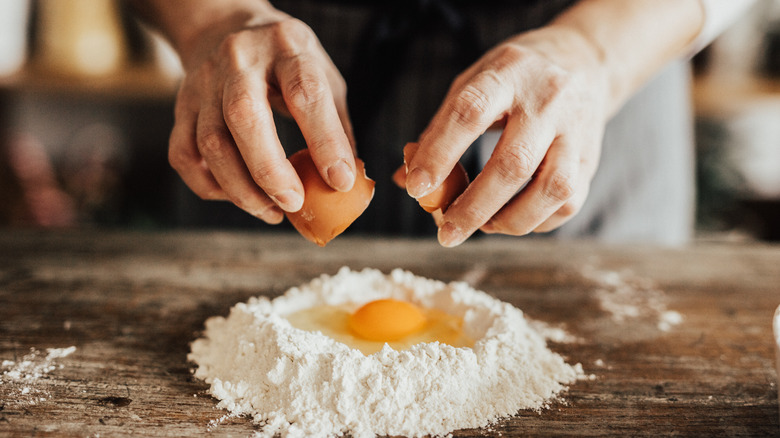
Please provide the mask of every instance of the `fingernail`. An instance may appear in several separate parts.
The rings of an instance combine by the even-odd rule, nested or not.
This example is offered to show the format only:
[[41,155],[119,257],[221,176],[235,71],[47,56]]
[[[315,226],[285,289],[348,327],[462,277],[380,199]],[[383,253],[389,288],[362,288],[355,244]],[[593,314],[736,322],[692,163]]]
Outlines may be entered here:
[[298,211],[302,207],[303,203],[303,197],[297,192],[293,190],[287,190],[271,196],[278,206],[282,208],[283,210],[293,212]]
[[420,168],[416,168],[407,173],[406,185],[408,194],[416,199],[426,195],[431,192],[433,186],[432,179],[429,173]]
[[438,229],[438,240],[441,245],[448,248],[460,245],[462,243],[466,240],[467,236],[462,230],[450,222],[446,222]]
[[327,174],[332,187],[337,190],[342,192],[346,192],[350,190],[354,184],[355,178],[355,174],[345,161],[340,161],[327,169]]

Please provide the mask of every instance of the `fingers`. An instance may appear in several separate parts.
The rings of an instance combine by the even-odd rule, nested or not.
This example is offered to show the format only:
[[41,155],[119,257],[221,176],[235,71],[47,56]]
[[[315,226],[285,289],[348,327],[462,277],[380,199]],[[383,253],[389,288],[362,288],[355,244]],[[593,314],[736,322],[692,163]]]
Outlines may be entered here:
[[[304,190],[301,182],[293,167],[286,158],[284,151],[277,137],[272,112],[267,97],[267,84],[256,75],[237,75],[235,79],[225,84],[222,101],[223,116],[252,180],[283,210],[293,212],[299,210],[303,204]],[[230,165],[242,166],[240,162]]]
[[280,223],[283,217],[283,213],[253,180],[224,121],[221,102],[221,95],[216,95],[203,99],[197,121],[196,134],[198,149],[214,178],[226,194],[229,200],[240,208],[269,223]]
[[590,183],[590,178],[581,175],[577,187],[576,193],[551,216],[532,231],[536,233],[545,233],[559,228],[575,216],[582,208],[589,193]]
[[441,107],[420,139],[420,148],[409,164],[406,185],[410,197],[418,198],[427,195],[439,186],[450,172],[459,158],[471,144],[511,107],[514,91],[512,83],[504,79],[504,75],[493,70],[483,70],[467,81],[459,81],[445,99]]
[[555,131],[552,126],[537,122],[533,123],[528,119],[523,117],[511,118],[492,155],[481,172],[458,199],[451,205],[442,219],[438,237],[442,246],[451,247],[460,244],[498,212],[533,176],[555,138]]
[[353,147],[347,133],[351,134],[351,125],[344,126],[342,120],[349,120],[346,113],[345,94],[338,96],[341,103],[337,104],[327,76],[314,60],[307,55],[303,54],[282,59],[274,66],[274,74],[278,79],[282,94],[288,109],[300,128],[310,151],[314,162],[326,183],[335,189],[341,191],[350,191],[355,181],[355,167]]
[[188,187],[197,195],[203,199],[214,200],[224,200],[228,198],[214,178],[198,150],[195,136],[198,114],[197,109],[193,110],[191,99],[187,96],[186,83],[180,90],[175,109],[175,122],[169,140],[170,145],[168,156],[170,165],[174,168]]
[[343,129],[347,137],[352,150],[352,155],[356,156],[356,142],[354,136],[354,132],[349,113],[347,103],[347,91],[346,82],[334,66],[328,71],[327,75],[331,88],[334,99],[334,103]]
[[188,186],[203,199],[228,199],[241,208],[270,223],[279,223],[283,217],[282,210],[297,211],[303,205],[304,191],[300,179],[288,160],[278,138],[273,118],[273,110],[292,116],[299,126],[323,179],[336,190],[350,190],[355,182],[354,138],[346,104],[346,83],[307,25],[285,16],[278,20],[224,34],[222,39],[204,40],[203,58],[189,67],[177,100],[176,121],[170,139],[169,160]]
[[497,213],[482,230],[489,232],[497,232],[513,235],[524,235],[534,231],[542,232],[554,229],[566,222],[580,209],[587,195],[590,177],[580,170],[579,154],[575,148],[559,137],[552,144],[535,178],[519,193]]
[[445,246],[457,246],[479,228],[485,231],[521,235],[534,231],[548,231],[566,222],[582,207],[599,157],[601,140],[607,113],[604,109],[609,94],[608,83],[602,70],[580,62],[578,54],[554,38],[547,40],[544,35],[555,36],[554,28],[549,34],[535,33],[523,34],[495,47],[455,80],[441,108],[421,137],[419,150],[412,160],[405,183],[409,194],[418,198],[435,189],[444,179],[456,161],[473,141],[493,125],[505,125],[504,131],[492,155],[482,171],[439,220],[439,242]]

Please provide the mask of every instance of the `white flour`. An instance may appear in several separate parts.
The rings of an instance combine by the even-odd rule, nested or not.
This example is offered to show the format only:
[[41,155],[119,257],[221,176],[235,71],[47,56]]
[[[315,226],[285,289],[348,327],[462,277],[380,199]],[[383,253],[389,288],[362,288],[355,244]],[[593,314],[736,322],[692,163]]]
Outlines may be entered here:
[[33,349],[19,361],[3,360],[0,364],[2,371],[0,375],[0,395],[7,396],[7,403],[16,408],[35,405],[47,400],[51,397],[44,380],[51,371],[64,368],[62,364],[56,364],[56,359],[67,357],[76,350],[75,346],[64,348],[46,348],[46,356],[42,357],[40,350]]
[[594,295],[598,302],[601,309],[609,314],[614,322],[619,323],[629,322],[634,323],[636,319],[641,319],[654,322],[657,329],[664,332],[670,331],[673,327],[683,322],[683,316],[678,312],[667,309],[666,304],[667,299],[664,293],[653,285],[649,280],[640,278],[633,278],[625,273],[597,270],[593,268],[586,268],[582,274],[587,278],[596,282],[601,286],[594,291]]
[[[584,377],[580,364],[571,367],[557,354],[548,349],[543,338],[528,325],[521,311],[461,282],[447,284],[415,276],[407,271],[395,270],[389,275],[370,269],[355,273],[344,267],[334,276],[322,276],[273,300],[262,297],[235,305],[227,318],[215,317],[207,320],[204,337],[193,342],[189,358],[198,365],[195,375],[211,385],[210,391],[232,415],[247,415],[264,426],[257,436],[320,437],[350,434],[355,437],[372,437],[376,435],[441,436],[458,429],[484,427],[521,409],[541,409],[571,382]],[[360,303],[387,297],[408,300],[424,307],[435,308],[464,319],[465,333],[477,341],[473,349],[453,347],[437,343],[419,344],[406,351],[396,351],[386,346],[381,352],[368,356],[317,332],[308,332],[292,327],[283,316],[312,306]]]

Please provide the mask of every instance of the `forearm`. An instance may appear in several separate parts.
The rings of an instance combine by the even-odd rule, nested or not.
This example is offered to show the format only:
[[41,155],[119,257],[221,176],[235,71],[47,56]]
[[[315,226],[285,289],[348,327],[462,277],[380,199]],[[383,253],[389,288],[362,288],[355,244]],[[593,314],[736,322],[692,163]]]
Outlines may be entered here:
[[256,26],[281,19],[285,15],[271,6],[269,2],[264,0],[191,0],[181,1],[159,0],[127,0],[140,16],[162,32],[169,40],[180,55],[186,67],[198,58],[198,44],[205,40],[218,40],[228,33],[239,28],[250,26]]
[[554,20],[550,25],[580,35],[591,49],[591,53],[605,70],[609,83],[608,110],[611,115],[646,81],[667,63],[685,55],[703,27],[705,16],[700,0],[582,0]]

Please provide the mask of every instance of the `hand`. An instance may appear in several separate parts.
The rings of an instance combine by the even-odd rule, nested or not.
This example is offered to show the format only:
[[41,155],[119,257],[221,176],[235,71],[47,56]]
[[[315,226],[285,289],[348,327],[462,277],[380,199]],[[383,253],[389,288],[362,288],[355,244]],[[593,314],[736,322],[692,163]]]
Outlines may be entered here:
[[544,232],[560,226],[577,213],[584,203],[598,162],[603,132],[608,116],[607,105],[609,86],[597,53],[581,36],[568,30],[548,27],[510,39],[491,50],[455,80],[438,112],[421,136],[419,150],[408,166],[406,185],[409,194],[417,199],[438,187],[470,144],[495,123],[505,127],[492,155],[482,171],[439,221],[439,242],[445,246],[457,246],[478,229],[491,233],[523,235],[533,231]]
[[296,211],[301,208],[304,192],[300,179],[288,160],[276,134],[272,109],[292,116],[300,128],[319,172],[330,186],[341,191],[349,191],[355,180],[354,144],[346,103],[346,84],[310,28],[300,21],[279,13],[255,22],[242,22],[240,27],[225,30],[221,28],[202,32],[182,56],[186,73],[178,93],[175,109],[175,123],[170,138],[169,161],[190,189],[203,199],[226,199],[253,215],[269,223],[281,223],[284,211]]

